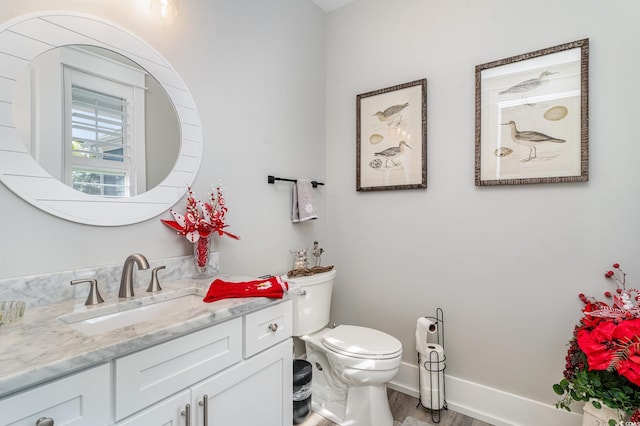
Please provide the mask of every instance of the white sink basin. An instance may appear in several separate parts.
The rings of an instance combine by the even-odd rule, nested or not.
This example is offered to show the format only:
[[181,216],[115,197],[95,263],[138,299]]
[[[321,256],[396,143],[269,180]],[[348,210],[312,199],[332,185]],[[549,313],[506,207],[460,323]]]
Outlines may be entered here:
[[165,299],[150,298],[124,302],[102,308],[98,307],[82,312],[78,312],[59,317],[62,322],[87,335],[95,335],[144,322],[154,320],[168,315],[187,310],[203,305],[202,296],[195,294],[187,294]]

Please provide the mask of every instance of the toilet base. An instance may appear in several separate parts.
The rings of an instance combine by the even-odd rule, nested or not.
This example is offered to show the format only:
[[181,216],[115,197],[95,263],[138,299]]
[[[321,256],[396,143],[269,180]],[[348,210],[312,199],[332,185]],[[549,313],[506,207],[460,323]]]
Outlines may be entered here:
[[336,409],[333,410],[329,409],[320,402],[312,398],[312,411],[317,414],[325,418],[338,425],[343,425],[343,418],[337,417],[335,413]]
[[350,387],[346,401],[334,401],[328,402],[320,400],[314,396],[312,399],[312,411],[324,417],[341,426],[393,426],[393,417],[389,406],[386,386],[359,386],[361,387]]
[[393,426],[393,417],[389,405],[386,386],[366,386],[350,387],[348,394],[347,408],[344,423],[346,425],[390,426]]
[[389,405],[387,393],[386,384],[380,384],[368,386],[357,386],[347,385],[334,369],[332,369],[325,352],[318,344],[318,339],[323,333],[321,332],[315,335],[302,337],[306,344],[307,361],[313,365],[312,384],[312,411],[324,417],[341,426],[393,426],[393,419]]
[[311,363],[313,370],[311,383],[312,403],[312,410],[335,423],[341,424],[345,417],[346,409],[348,386],[336,377],[324,353],[316,349],[312,346],[307,346],[307,356],[306,360]]

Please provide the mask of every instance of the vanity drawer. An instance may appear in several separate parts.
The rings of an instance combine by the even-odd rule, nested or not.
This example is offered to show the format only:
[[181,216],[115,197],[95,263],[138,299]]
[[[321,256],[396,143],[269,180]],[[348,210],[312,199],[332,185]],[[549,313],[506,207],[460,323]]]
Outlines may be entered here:
[[202,330],[115,360],[115,418],[119,420],[222,370],[242,360],[242,318],[237,318],[218,325]]
[[259,311],[246,315],[244,323],[244,356],[247,358],[292,336],[292,302],[288,299],[287,301]]
[[0,400],[0,424],[12,426],[31,426],[36,424],[37,420],[44,417],[51,419],[58,425],[91,426],[109,424],[110,411],[110,369],[108,364],[105,364],[38,386]]

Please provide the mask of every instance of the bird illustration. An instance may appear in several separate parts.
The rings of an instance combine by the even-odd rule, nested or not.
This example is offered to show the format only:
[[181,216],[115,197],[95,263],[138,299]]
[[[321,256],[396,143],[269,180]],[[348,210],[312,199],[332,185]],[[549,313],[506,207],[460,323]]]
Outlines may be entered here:
[[[407,103],[393,105],[387,108],[383,112],[379,111],[374,114],[379,120],[384,122],[386,121],[390,121],[389,126],[395,121],[395,117],[404,109],[409,105],[408,101]],[[398,123],[402,120],[400,119]]]
[[534,131],[520,131],[518,130],[514,121],[510,121],[506,123],[502,123],[501,125],[510,126],[512,140],[516,143],[525,146],[529,148],[529,155],[528,159],[522,161],[529,161],[533,158],[537,158],[536,145],[547,142],[556,143],[565,143],[565,140],[552,137],[542,133]]
[[385,158],[385,167],[388,167],[388,161],[391,161],[394,166],[398,165],[392,160],[395,158],[403,154],[405,150],[405,146],[412,149],[404,140],[400,141],[398,147],[391,147],[384,150],[380,152],[374,153],[375,156],[380,156]]
[[555,74],[556,72],[543,71],[538,78],[531,79],[523,81],[500,92],[499,93],[500,95],[514,93],[518,93],[527,92],[537,88],[547,81],[546,78],[550,75]]

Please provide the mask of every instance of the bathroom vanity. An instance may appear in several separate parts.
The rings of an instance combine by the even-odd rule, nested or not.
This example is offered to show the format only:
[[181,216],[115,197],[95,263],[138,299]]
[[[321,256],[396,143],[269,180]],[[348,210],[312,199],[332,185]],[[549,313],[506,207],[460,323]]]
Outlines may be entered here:
[[[126,304],[131,304],[136,312],[148,302],[150,306],[180,297],[197,296],[200,301],[211,281],[179,280],[164,285],[161,292],[152,296],[143,294],[125,302],[112,301],[95,308],[86,308],[76,300],[28,308],[23,319],[10,327],[0,328],[0,425],[50,425],[49,418],[57,425],[153,425],[160,424],[183,425],[292,425],[292,321],[291,301],[262,298],[227,299],[207,304],[202,302],[172,307],[173,311],[145,321],[112,330],[95,329],[90,325],[97,309],[106,310],[100,318],[111,318],[108,310],[129,309]],[[68,323],[70,318],[79,322]]]
[[[290,425],[292,421],[292,301],[261,298],[228,299],[206,304],[201,301],[212,280],[175,279],[162,283],[163,291],[146,295],[142,282],[149,282],[148,275],[136,280],[134,297],[118,300],[114,287],[123,268],[119,266],[0,280],[0,300],[28,302],[24,318],[0,329],[0,425],[78,425],[97,426],[120,425]],[[38,209],[67,220],[94,226],[121,226],[142,222],[167,211],[182,198],[198,172],[204,146],[199,113],[190,92],[173,67],[151,45],[125,29],[99,17],[65,11],[21,15],[0,25],[1,90],[0,182]],[[86,74],[111,85],[115,70],[134,72],[128,86],[163,95],[159,103],[135,102],[137,112],[121,116],[132,130],[131,138],[113,151],[136,159],[134,167],[120,171],[135,181],[152,174],[156,179],[118,197],[76,191],[58,166],[60,156],[72,149],[67,138],[54,137],[68,120],[41,120],[65,103],[57,93],[63,81],[72,81],[80,61]],[[96,306],[83,306],[89,288],[68,285],[89,280],[97,282],[107,302]],[[175,157],[164,159],[165,167],[146,173],[159,165],[159,156],[150,156],[146,139],[164,140],[163,154],[175,152]],[[45,53],[54,67],[33,73]],[[52,77],[51,69],[60,74],[64,67],[65,77],[36,82],[31,76]],[[105,96],[100,90],[81,84],[91,97]],[[53,127],[31,132],[34,124],[48,121]],[[153,111],[172,110],[171,117],[152,115]],[[244,277],[225,276],[226,281],[242,281]],[[78,91],[69,84],[67,97]],[[167,273],[177,272],[163,261]],[[138,117],[144,103],[147,112]],[[81,162],[84,155],[71,157]],[[70,106],[59,113],[70,113]],[[175,122],[168,130],[163,125]]]

